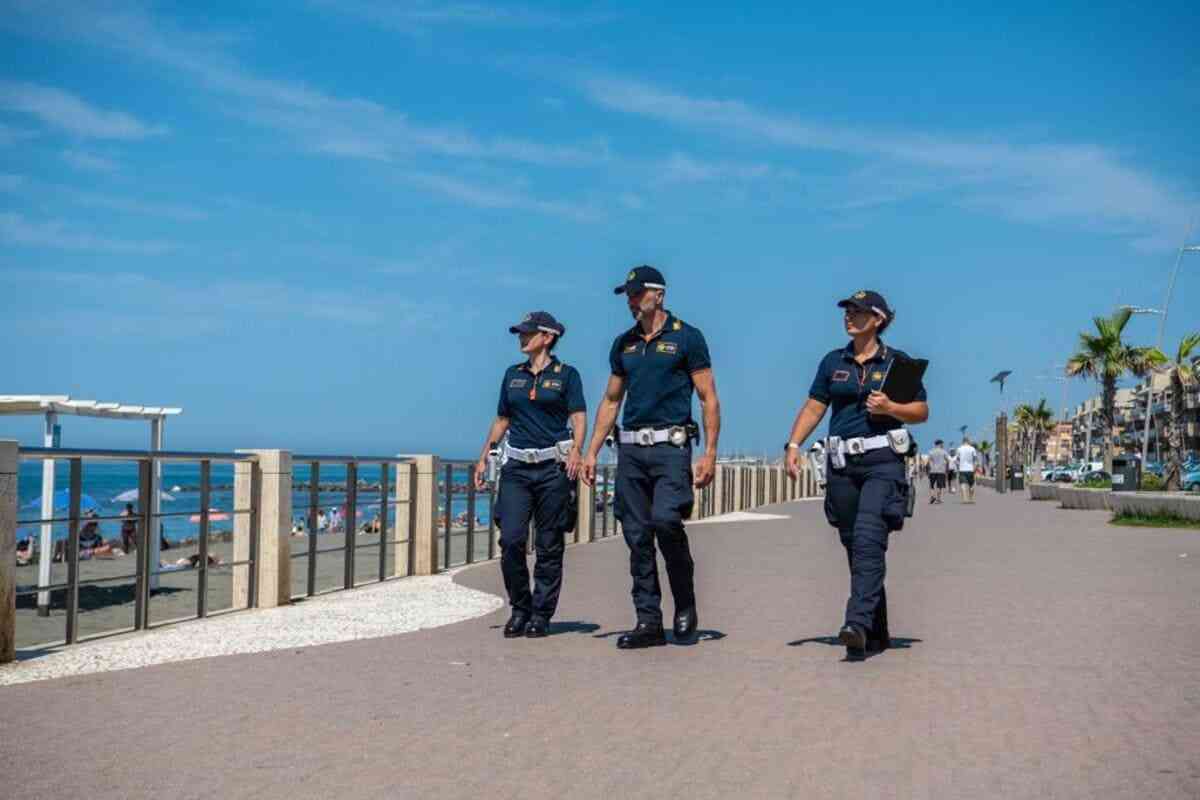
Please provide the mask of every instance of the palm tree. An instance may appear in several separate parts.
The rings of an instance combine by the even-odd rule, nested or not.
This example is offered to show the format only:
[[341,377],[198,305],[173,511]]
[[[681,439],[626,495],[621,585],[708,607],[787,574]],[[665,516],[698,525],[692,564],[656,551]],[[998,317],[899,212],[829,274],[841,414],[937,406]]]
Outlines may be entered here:
[[992,443],[987,440],[983,440],[978,443],[977,449],[983,458],[983,460],[985,467],[990,473],[990,456],[992,448]]
[[1013,421],[1017,428],[1017,437],[1016,450],[1021,456],[1022,464],[1029,464],[1029,444],[1034,423],[1035,411],[1030,404],[1019,404],[1014,408]]
[[1030,464],[1039,458],[1046,436],[1054,427],[1054,410],[1047,405],[1046,399],[1042,398],[1036,407],[1032,408],[1029,422],[1031,442],[1031,451]]
[[1065,372],[1068,377],[1084,377],[1099,381],[1101,388],[1101,408],[1099,412],[1102,428],[1106,432],[1105,455],[1105,470],[1111,473],[1115,439],[1113,434],[1116,390],[1118,380],[1127,374],[1142,378],[1153,368],[1155,348],[1129,345],[1122,340],[1123,331],[1132,314],[1131,309],[1119,309],[1110,316],[1093,318],[1096,333],[1085,331],[1080,333],[1078,351],[1067,360]]
[[1173,359],[1155,349],[1151,357],[1156,365],[1156,371],[1169,376],[1172,392],[1172,398],[1169,419],[1169,446],[1164,474],[1168,492],[1181,489],[1181,457],[1184,441],[1184,396],[1200,379],[1200,331],[1186,336],[1182,339]]

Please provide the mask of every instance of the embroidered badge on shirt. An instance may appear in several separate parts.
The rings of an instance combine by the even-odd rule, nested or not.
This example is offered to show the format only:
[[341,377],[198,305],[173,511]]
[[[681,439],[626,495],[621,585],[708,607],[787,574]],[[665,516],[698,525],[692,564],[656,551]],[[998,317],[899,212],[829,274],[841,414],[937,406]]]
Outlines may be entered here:
[[527,379],[521,378],[513,378],[509,384],[509,388],[523,388],[527,383]]
[[872,373],[871,379],[874,381],[878,381],[884,379],[884,372],[876,371]]
[[554,380],[545,380],[542,384],[542,388],[553,390],[562,390],[562,380],[552,379]]
[[627,354],[636,352],[638,349],[638,345],[635,343],[627,345],[624,349],[623,352]]
[[659,342],[656,346],[656,352],[666,354],[676,354],[678,351],[678,347],[677,343],[671,342]]
[[850,376],[849,372],[844,370],[834,371],[831,380],[836,382],[840,382],[848,380]]

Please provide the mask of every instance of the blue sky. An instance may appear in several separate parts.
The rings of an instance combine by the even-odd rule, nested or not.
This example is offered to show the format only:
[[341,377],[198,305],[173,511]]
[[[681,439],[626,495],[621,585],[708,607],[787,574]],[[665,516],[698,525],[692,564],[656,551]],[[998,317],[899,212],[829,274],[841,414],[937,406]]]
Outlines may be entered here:
[[[708,335],[725,412],[724,448],[778,451],[822,353],[843,343],[835,300],[863,286],[881,290],[899,312],[889,341],[932,362],[928,383],[933,416],[918,438],[983,427],[998,404],[991,374],[1013,368],[1012,397],[1061,403],[1060,384],[1047,379],[1092,317],[1122,303],[1161,307],[1175,253],[1200,205],[1200,66],[1195,5],[1007,7],[1001,12],[912,5],[864,9],[699,5],[448,3],[316,0],[296,3],[0,3],[0,334],[7,345],[2,393],[48,393],[186,408],[167,430],[175,448],[272,447],[362,453],[429,450],[452,456],[474,453],[492,412],[503,366],[519,360],[506,327],[530,309],[547,308],[569,326],[559,354],[580,368],[593,406],[607,376],[607,347],[630,319],[611,289],[635,263],[651,262],[667,274],[669,307]],[[1200,326],[1200,254],[1185,260],[1168,321],[1168,342]],[[66,444],[139,447],[146,435],[137,425],[67,421]],[[37,420],[0,420],[0,435],[35,442]],[[1139,316],[1129,326],[1132,339],[1152,343],[1158,318]],[[1074,383],[1069,398],[1083,399],[1091,387]]]

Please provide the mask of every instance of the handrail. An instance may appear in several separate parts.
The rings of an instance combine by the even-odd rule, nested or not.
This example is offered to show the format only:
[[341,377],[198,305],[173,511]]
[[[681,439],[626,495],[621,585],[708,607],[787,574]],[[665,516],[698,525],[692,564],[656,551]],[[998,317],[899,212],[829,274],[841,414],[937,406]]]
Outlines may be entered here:
[[258,460],[257,454],[245,452],[229,452],[128,450],[106,449],[27,447],[18,447],[18,457],[27,460],[64,459],[81,458],[85,459],[130,461],[152,459],[160,461],[239,461],[254,462]]

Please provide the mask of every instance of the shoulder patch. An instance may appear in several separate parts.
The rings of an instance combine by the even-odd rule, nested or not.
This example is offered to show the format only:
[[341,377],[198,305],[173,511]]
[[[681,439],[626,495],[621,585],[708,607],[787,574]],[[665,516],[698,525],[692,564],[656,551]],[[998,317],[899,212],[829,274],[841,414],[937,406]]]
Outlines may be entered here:
[[558,362],[555,366],[554,372],[557,373],[561,373],[564,365],[562,362]]
[[683,326],[682,320],[676,319],[673,324],[672,330],[677,331],[681,330]]

